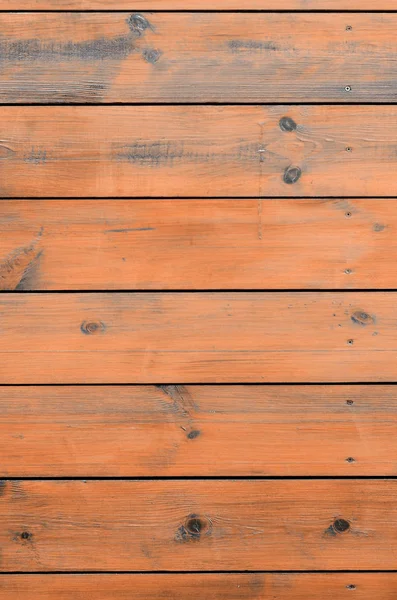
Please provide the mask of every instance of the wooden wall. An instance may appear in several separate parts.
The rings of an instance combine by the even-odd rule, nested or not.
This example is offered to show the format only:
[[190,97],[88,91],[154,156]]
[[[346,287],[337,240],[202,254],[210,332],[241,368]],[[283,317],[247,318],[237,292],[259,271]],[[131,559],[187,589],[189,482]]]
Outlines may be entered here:
[[219,0],[139,0],[133,7],[125,0],[0,0],[0,600],[346,600],[395,600],[397,593],[397,59],[397,3],[391,0]]

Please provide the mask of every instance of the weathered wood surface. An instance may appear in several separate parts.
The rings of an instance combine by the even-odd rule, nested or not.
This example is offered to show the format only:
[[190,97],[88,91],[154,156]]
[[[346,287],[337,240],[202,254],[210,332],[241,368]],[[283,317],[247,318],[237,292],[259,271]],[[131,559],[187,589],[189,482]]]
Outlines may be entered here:
[[137,571],[300,570],[386,570],[395,568],[397,552],[396,530],[397,510],[396,498],[397,480],[315,480],[159,480],[155,481],[111,480],[5,481],[0,502],[0,541],[2,550],[1,571]]
[[397,14],[363,13],[359,14],[295,13],[162,13],[5,13],[0,15],[2,72],[0,82],[0,102],[18,103],[75,102],[295,102],[358,102],[363,101],[392,102],[396,96]]
[[0,202],[0,290],[98,290],[129,289],[133,290],[202,289],[392,289],[397,287],[397,224],[396,199],[328,200],[312,199],[296,200],[190,200],[20,200]]
[[150,197],[283,196],[397,196],[397,186],[393,175],[397,165],[395,142],[397,138],[397,106],[320,106],[176,106],[30,107],[5,106],[0,111],[1,157],[0,197]]
[[[379,0],[375,6],[373,0],[246,0],[243,10],[303,10],[307,11],[316,10],[355,10],[359,11],[368,10],[396,10],[395,0]],[[218,11],[242,9],[242,0],[218,0],[214,1],[208,0],[140,0],[134,4],[134,10],[214,10]],[[126,0],[56,0],[56,10],[93,10],[97,9],[110,11],[115,10],[131,10],[131,2]],[[0,9],[5,10],[54,10],[54,0],[0,0]]]
[[168,476],[342,476],[397,475],[395,456],[397,451],[397,386],[184,386],[163,386],[47,387],[0,387],[0,434],[1,476],[17,477]]
[[391,382],[396,380],[396,359],[397,295],[392,292],[370,292],[316,293],[312,292],[270,293],[251,292],[185,293],[171,293],[20,294],[12,293],[2,295],[0,301],[2,343],[0,366],[0,382],[5,383],[140,383],[337,382]]
[[300,573],[210,574],[126,574],[109,575],[105,574],[91,575],[3,575],[0,579],[0,600],[20,600],[24,598],[30,600],[74,600],[81,595],[92,600],[158,600],[166,598],[177,598],[181,600],[225,600],[262,600],[266,598],[277,600],[351,600],[352,595],[354,600],[395,600],[397,589],[397,577],[395,573],[375,573]]

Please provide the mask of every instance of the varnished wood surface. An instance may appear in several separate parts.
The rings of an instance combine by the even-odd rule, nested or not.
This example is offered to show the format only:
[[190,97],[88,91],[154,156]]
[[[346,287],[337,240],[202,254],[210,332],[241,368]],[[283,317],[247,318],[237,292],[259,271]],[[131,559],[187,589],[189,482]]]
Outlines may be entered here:
[[199,289],[392,289],[397,287],[397,219],[395,199],[372,199],[232,200],[155,200],[136,200],[5,200],[0,203],[0,289],[5,290],[99,290],[126,289],[136,290]]
[[66,107],[42,106],[27,107],[5,106],[0,111],[1,197],[183,197],[246,197],[365,196],[370,195],[396,197],[397,191],[395,179],[392,175],[396,168],[397,106],[329,106],[142,106]]
[[[218,0],[214,2],[207,0],[140,0],[133,5],[135,10],[211,10],[221,11],[226,10],[302,10],[308,11],[315,10],[354,10],[358,11],[369,10],[396,10],[395,0],[379,0],[375,6],[372,0],[249,0],[245,2],[243,9],[241,0]],[[127,0],[57,0],[55,10],[125,10],[131,10],[131,3]],[[0,0],[0,9],[5,10],[54,10],[54,2],[50,0]]]
[[395,456],[397,449],[397,386],[199,386],[165,386],[0,387],[0,453],[2,457],[0,477],[65,477],[208,476],[342,476],[397,475]]
[[2,72],[0,83],[0,102],[20,103],[73,102],[281,102],[390,102],[395,100],[397,14],[363,13],[359,14],[295,13],[184,13],[115,12],[109,13],[0,13]]
[[364,570],[395,569],[397,546],[394,525],[397,519],[396,480],[314,480],[160,480],[154,481],[112,480],[5,481],[1,498],[0,537],[2,552],[1,571],[114,571],[287,570]]
[[294,293],[219,292],[215,293],[167,293],[3,294],[0,301],[2,343],[0,366],[1,383],[140,383],[335,382],[391,382],[396,380],[396,333],[397,313],[396,294],[392,292]]
[[262,600],[267,597],[276,600],[346,600],[370,600],[395,600],[397,589],[397,578],[395,573],[327,573],[239,574],[229,573],[227,574],[169,574],[153,575],[149,574],[87,575],[5,575],[0,578],[0,600],[52,600],[57,599],[74,600],[82,594],[92,600],[157,600],[165,598],[177,598],[181,600],[224,600]]

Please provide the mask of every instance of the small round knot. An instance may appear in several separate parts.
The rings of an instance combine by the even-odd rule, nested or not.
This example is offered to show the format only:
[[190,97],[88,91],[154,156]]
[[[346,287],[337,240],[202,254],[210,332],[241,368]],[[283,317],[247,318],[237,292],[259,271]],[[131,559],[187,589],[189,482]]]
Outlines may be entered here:
[[87,335],[97,334],[104,331],[105,329],[105,324],[100,321],[84,321],[81,325],[81,332]]
[[351,320],[355,323],[364,326],[373,323],[374,319],[372,316],[367,313],[363,311],[355,311],[351,316]]
[[289,117],[285,116],[280,119],[279,124],[280,129],[285,132],[291,132],[297,129],[297,125],[293,119]]
[[298,167],[294,167],[290,166],[285,170],[284,174],[283,179],[286,184],[293,184],[297,182],[300,178],[302,173],[301,169]]
[[149,23],[143,15],[135,13],[137,14],[133,14],[127,19],[127,23],[132,31],[140,35],[144,31],[149,27]]
[[337,519],[333,522],[332,527],[336,533],[343,533],[349,530],[350,528],[350,524],[347,520],[340,518],[341,519]]
[[198,516],[193,514],[188,517],[186,521],[184,526],[187,532],[190,536],[198,538],[202,535],[209,533],[211,528],[211,522],[205,517]]
[[156,63],[159,59],[161,55],[161,51],[157,49],[147,49],[142,52],[143,56],[146,61],[152,64]]

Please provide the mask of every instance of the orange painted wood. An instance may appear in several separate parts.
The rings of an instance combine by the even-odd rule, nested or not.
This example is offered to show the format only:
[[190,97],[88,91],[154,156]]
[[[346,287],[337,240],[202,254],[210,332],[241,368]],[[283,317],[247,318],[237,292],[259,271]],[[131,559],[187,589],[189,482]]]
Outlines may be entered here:
[[397,475],[395,456],[397,449],[397,386],[184,386],[166,385],[162,386],[48,387],[0,387],[0,454],[2,458],[0,476],[5,477],[170,476],[342,476]]
[[396,294],[392,292],[300,293],[230,293],[169,293],[21,294],[13,293],[2,295],[0,300],[2,344],[0,366],[0,382],[5,383],[210,383],[257,382],[391,382],[396,380],[396,335],[397,313]]
[[[368,10],[396,10],[395,0],[380,0],[375,6],[372,0],[248,0],[244,5],[243,10],[303,10],[307,11],[314,10],[355,10],[359,11]],[[242,10],[242,0],[218,0],[214,2],[207,0],[140,0],[134,4],[134,10],[215,10],[219,11],[226,10]],[[131,10],[131,3],[127,0],[57,0],[55,9],[73,10]],[[0,9],[5,10],[54,10],[54,2],[50,0],[0,0]]]
[[327,200],[314,199],[294,200],[158,200],[20,200],[0,202],[0,290],[96,290],[129,289],[133,290],[202,289],[335,289],[395,288],[397,283],[397,216],[395,199]]
[[77,102],[303,102],[390,102],[395,100],[397,14],[361,13],[356,14],[298,13],[185,13],[116,12],[112,13],[5,13],[0,15],[2,71],[0,82],[0,102],[18,103]]
[[359,600],[395,600],[397,589],[397,578],[395,573],[375,573],[341,573],[298,573],[210,574],[128,574],[108,575],[104,574],[86,575],[5,575],[0,578],[0,600],[19,600],[23,597],[29,600],[53,600],[58,597],[64,600],[75,600],[80,594],[93,600],[158,600],[165,598],[178,598],[182,600],[202,600],[204,595],[207,600],[257,600],[269,597],[275,600],[317,600],[321,597],[326,600],[351,600],[352,596]]
[[[7,106],[0,111],[1,197],[151,197],[197,197],[234,196],[238,197],[317,196],[397,196],[396,182],[392,175],[396,168],[397,106],[327,106],[182,106],[27,107]],[[298,127],[292,131],[283,131],[279,124],[283,116],[282,127]]]
[[393,480],[313,480],[158,480],[154,481],[112,480],[4,481],[0,517],[0,539],[2,551],[1,571],[109,571],[292,570],[365,570],[394,569],[397,553],[396,529],[397,509],[396,501],[397,481]]

